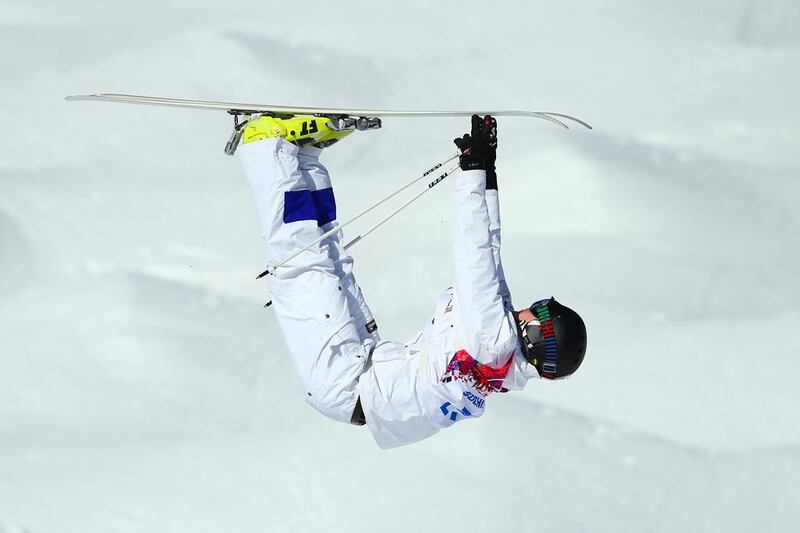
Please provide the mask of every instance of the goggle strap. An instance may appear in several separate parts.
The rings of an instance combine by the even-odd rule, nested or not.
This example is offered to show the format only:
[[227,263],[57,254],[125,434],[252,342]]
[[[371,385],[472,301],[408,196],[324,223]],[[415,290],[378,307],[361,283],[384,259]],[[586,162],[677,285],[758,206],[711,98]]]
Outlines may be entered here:
[[541,369],[543,376],[550,378],[555,377],[557,370],[557,345],[556,338],[551,316],[546,304],[532,306],[531,311],[536,315],[540,322],[541,331],[544,338],[545,352],[544,362]]

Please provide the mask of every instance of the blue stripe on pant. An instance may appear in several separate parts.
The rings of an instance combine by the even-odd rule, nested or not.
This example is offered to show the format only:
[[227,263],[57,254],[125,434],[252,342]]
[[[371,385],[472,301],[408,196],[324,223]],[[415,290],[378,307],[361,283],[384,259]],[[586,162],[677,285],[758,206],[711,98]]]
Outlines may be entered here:
[[314,191],[308,190],[286,191],[284,194],[284,210],[283,221],[286,223],[309,220],[316,220],[319,227],[322,226],[336,219],[336,208],[334,195],[332,187]]

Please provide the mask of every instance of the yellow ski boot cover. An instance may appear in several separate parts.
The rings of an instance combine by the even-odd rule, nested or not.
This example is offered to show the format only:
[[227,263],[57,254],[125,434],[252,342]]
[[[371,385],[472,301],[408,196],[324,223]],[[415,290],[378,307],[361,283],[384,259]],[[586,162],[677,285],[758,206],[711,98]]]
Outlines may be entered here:
[[352,129],[336,131],[329,127],[330,119],[326,117],[304,116],[295,116],[287,118],[279,118],[267,116],[261,116],[250,121],[245,128],[242,137],[242,143],[246,144],[267,138],[282,137],[286,140],[300,146],[308,144],[323,148],[333,144],[342,138],[352,133]]

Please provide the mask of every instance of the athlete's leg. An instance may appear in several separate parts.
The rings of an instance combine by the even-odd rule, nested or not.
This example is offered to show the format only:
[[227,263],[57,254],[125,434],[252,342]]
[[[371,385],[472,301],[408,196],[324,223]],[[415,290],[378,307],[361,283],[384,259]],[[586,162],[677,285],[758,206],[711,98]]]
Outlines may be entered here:
[[[269,277],[273,306],[286,342],[305,389],[307,401],[326,416],[344,422],[350,422],[358,397],[357,384],[368,358],[368,353],[362,345],[356,322],[352,314],[327,244],[320,243],[297,256]],[[265,256],[268,263],[278,264],[323,234],[318,223],[309,181],[298,168],[298,147],[280,138],[270,138],[242,145],[239,149],[245,175],[250,186],[265,245]]]
[[[345,250],[342,240],[342,232],[338,231],[323,241],[328,247],[330,255],[334,262],[335,269],[348,300],[351,313],[356,320],[359,334],[362,341],[371,346],[380,341],[377,330],[377,326],[372,313],[355,278],[353,271],[353,257]],[[335,200],[330,176],[328,170],[319,160],[322,149],[307,145],[300,148],[298,156],[299,168],[314,191],[322,230],[327,232],[337,226]]]

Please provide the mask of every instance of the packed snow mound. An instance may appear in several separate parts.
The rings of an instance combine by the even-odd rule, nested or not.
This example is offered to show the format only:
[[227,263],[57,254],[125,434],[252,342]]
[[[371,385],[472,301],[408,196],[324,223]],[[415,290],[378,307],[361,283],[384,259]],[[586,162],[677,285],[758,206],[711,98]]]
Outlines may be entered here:
[[768,46],[788,46],[795,47],[800,46],[800,35],[796,30],[800,24],[800,4],[792,0],[751,0],[741,15],[737,36],[742,44]]
[[[7,371],[0,382],[13,400],[0,408],[11,420],[15,418],[30,431],[45,435],[55,422],[65,429],[65,437],[79,433],[88,441],[102,427],[103,439],[123,442],[135,433],[137,439],[152,438],[206,428],[205,418],[219,420],[223,426],[241,424],[248,414],[260,410],[259,418],[280,418],[279,413],[259,407],[266,379],[273,393],[294,398],[293,373],[283,352],[265,353],[264,346],[280,335],[277,328],[247,307],[235,304],[230,298],[137,273],[94,276],[90,282],[73,284],[66,288],[50,286],[33,294],[13,295],[0,304],[5,344],[0,360]],[[19,419],[19,410],[24,407],[30,414]],[[286,401],[287,406],[303,404],[300,397],[297,402]],[[58,305],[67,300],[70,306]]]
[[30,284],[35,275],[36,267],[34,256],[30,245],[24,236],[21,229],[8,214],[0,209],[0,294],[6,293],[17,290]]

